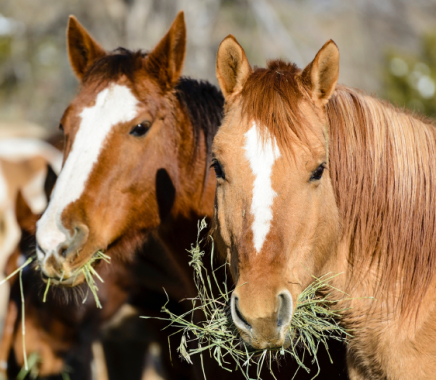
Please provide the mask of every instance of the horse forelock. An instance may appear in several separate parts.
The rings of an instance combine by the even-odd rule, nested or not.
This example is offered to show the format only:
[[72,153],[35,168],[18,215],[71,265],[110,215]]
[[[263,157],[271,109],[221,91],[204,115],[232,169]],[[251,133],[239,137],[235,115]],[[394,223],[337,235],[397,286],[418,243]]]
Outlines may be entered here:
[[296,65],[279,60],[268,62],[268,68],[256,68],[247,80],[241,93],[241,113],[248,123],[255,122],[263,142],[270,136],[275,139],[280,150],[286,155],[294,153],[293,148],[296,143],[311,149],[311,144],[308,137],[311,132],[318,135],[313,126],[306,118],[301,109],[301,102],[305,101],[312,106],[312,102],[301,82],[300,75],[301,71]]
[[126,76],[132,83],[134,80],[135,73],[143,67],[144,63],[144,58],[147,57],[148,53],[141,50],[133,51],[120,47],[95,61],[86,72],[81,82],[85,84],[91,81],[106,82],[116,81],[118,79],[122,76]]
[[346,87],[339,86],[327,106],[327,115],[329,134],[329,170],[346,237],[348,237],[350,246],[349,253],[354,277],[365,276],[361,268],[376,268],[380,282],[377,284],[375,297],[388,294],[397,296],[395,307],[399,306],[403,314],[416,309],[436,277],[436,236],[434,232],[436,225],[434,213],[436,177],[433,169],[436,164],[436,143],[434,126],[427,120],[418,118],[389,104]]

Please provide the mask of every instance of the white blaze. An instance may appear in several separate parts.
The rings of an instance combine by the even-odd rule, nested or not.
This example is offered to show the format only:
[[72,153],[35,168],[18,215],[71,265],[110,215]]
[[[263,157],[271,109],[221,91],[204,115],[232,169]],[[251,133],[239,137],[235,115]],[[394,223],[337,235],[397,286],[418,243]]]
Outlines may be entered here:
[[[70,153],[59,176],[48,207],[38,223],[36,236],[39,244],[48,255],[56,253],[58,245],[67,240],[66,231],[61,224],[60,216],[65,208],[70,204],[80,198],[82,194],[93,167],[98,160],[106,139],[114,126],[120,123],[129,121],[136,117],[138,101],[127,86],[111,85],[97,95],[94,105],[84,109],[81,113],[81,122],[76,134]],[[43,254],[38,252],[40,260]]]
[[251,169],[255,177],[253,187],[253,196],[250,211],[254,218],[252,226],[254,247],[259,254],[270,228],[272,217],[272,207],[274,198],[276,194],[272,188],[271,177],[273,164],[280,156],[280,152],[277,146],[275,139],[272,140],[268,134],[263,143],[255,122],[252,127],[245,135],[246,139],[244,148],[246,157],[249,161]]

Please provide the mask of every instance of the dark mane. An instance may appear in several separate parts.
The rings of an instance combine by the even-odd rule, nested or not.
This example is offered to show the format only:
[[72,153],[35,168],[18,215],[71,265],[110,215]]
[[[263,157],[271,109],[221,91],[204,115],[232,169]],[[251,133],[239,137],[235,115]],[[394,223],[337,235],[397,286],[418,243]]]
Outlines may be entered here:
[[135,71],[142,67],[142,58],[149,54],[140,50],[136,51],[131,51],[125,48],[119,47],[101,58],[95,61],[87,71],[83,78],[83,83],[85,83],[91,78],[99,77],[101,81],[108,81],[117,80],[119,77],[124,75],[132,81],[133,81]]
[[176,87],[176,96],[182,106],[187,110],[193,129],[195,140],[198,146],[198,139],[202,130],[204,134],[207,152],[207,168],[209,165],[211,149],[213,139],[221,123],[223,112],[224,99],[220,91],[213,85],[205,81],[199,81],[186,77],[182,77]]

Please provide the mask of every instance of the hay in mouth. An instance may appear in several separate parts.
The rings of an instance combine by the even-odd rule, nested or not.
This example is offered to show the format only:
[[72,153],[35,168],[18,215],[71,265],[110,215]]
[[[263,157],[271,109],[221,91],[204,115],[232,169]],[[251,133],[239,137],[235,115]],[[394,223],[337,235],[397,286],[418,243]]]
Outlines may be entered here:
[[[106,255],[101,251],[97,251],[83,266],[77,269],[75,274],[70,278],[73,278],[73,287],[75,281],[80,274],[83,275],[88,286],[88,290],[82,302],[85,303],[89,294],[90,290],[96,302],[96,308],[102,308],[97,292],[98,292],[98,288],[94,276],[98,278],[103,284],[105,282],[100,276],[93,266],[97,260],[102,260],[106,262],[106,263],[110,264],[110,256]],[[46,287],[43,298],[43,302],[46,302],[46,298],[51,284],[51,278],[48,278]],[[63,278],[63,274],[59,281],[56,281],[56,284],[62,284]]]
[[[268,366],[270,372],[275,379],[272,363],[289,354],[295,359],[298,365],[309,373],[310,369],[303,363],[306,352],[312,357],[312,362],[317,364],[318,371],[314,377],[318,375],[320,371],[317,355],[320,345],[324,345],[328,353],[328,339],[334,339],[345,343],[351,335],[338,322],[342,311],[334,308],[338,301],[332,298],[332,293],[339,291],[330,285],[331,280],[338,275],[328,274],[318,278],[313,276],[313,282],[299,295],[289,331],[291,344],[288,348],[266,349],[260,350],[251,348],[240,338],[236,328],[231,319],[229,310],[231,291],[227,290],[226,281],[219,285],[215,272],[219,270],[226,270],[227,263],[209,273],[203,263],[205,253],[200,247],[203,240],[199,235],[207,226],[204,218],[198,225],[198,233],[196,242],[189,251],[191,258],[189,265],[194,268],[194,280],[199,295],[191,299],[192,307],[190,311],[179,316],[174,314],[166,307],[168,302],[162,307],[162,311],[168,317],[157,318],[169,322],[166,328],[174,327],[178,330],[168,336],[168,343],[174,334],[183,333],[177,350],[182,358],[192,364],[191,356],[199,354],[203,365],[203,354],[207,353],[214,358],[221,367],[231,372],[230,366],[234,366],[241,371],[246,379],[250,379],[249,374],[249,368],[253,366],[256,368],[257,379],[260,379],[261,371],[264,365]],[[205,319],[199,322],[194,322],[194,314],[198,311],[202,312]],[[213,254],[214,248],[212,240],[211,263],[213,269]],[[219,294],[213,294],[213,283],[218,290]],[[195,343],[197,348],[189,348],[188,343]]]

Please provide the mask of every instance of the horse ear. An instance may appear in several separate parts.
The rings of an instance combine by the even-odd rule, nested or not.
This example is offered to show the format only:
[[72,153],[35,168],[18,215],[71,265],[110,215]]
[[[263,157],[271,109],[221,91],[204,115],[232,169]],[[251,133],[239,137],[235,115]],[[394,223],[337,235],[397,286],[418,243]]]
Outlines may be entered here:
[[74,16],[70,16],[67,29],[67,40],[69,60],[74,71],[79,80],[82,80],[84,74],[91,64],[97,59],[102,57],[106,54],[104,50],[90,35]]
[[39,217],[38,215],[34,215],[24,198],[21,191],[18,191],[15,206],[16,217],[17,223],[20,229],[24,230],[30,233],[34,233],[36,229],[36,223]]
[[226,100],[231,95],[240,91],[241,91],[252,70],[244,51],[233,35],[228,35],[221,43],[218,49],[216,64],[216,76],[220,87]]
[[180,10],[167,33],[152,51],[148,54],[146,64],[147,71],[158,80],[159,83],[164,90],[170,90],[176,85],[181,75],[185,58],[186,46],[186,28],[184,16],[184,12]]
[[311,91],[314,101],[320,101],[322,106],[326,104],[335,90],[339,75],[339,49],[333,40],[329,40],[319,51],[314,59],[303,71],[301,75],[304,83]]

